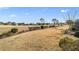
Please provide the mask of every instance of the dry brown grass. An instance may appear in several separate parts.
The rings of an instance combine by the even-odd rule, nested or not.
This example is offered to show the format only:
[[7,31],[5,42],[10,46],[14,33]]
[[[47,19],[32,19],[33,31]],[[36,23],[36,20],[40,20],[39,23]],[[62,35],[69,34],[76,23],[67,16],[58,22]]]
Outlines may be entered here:
[[18,28],[18,31],[27,30],[28,30],[28,26],[18,26],[6,25],[0,25],[0,34],[10,31],[12,28]]
[[8,50],[8,51],[12,50],[15,51],[13,50],[17,51],[21,51],[19,50],[24,51],[28,51],[26,50],[35,51],[41,51],[39,50],[44,51],[60,51],[61,49],[58,45],[60,39],[63,35],[63,31],[67,29],[69,27],[67,26],[61,26],[63,27],[51,28],[46,29],[42,30],[39,30],[28,32],[13,36],[6,38],[0,40],[0,50],[5,50],[3,51]]

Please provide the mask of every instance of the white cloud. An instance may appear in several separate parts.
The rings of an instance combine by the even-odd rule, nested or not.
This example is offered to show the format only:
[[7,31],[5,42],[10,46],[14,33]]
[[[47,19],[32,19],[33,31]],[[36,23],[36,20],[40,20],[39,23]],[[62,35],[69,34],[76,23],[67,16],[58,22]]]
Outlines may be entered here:
[[69,11],[67,9],[65,10],[61,10],[62,13]]
[[8,16],[10,17],[16,17],[16,15],[15,14],[11,14],[11,15]]

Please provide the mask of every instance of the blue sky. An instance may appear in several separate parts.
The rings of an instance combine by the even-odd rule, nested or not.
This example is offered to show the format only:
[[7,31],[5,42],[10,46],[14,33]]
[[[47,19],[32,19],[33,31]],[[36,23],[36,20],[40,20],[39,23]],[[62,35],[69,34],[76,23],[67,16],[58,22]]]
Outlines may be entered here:
[[29,23],[33,22],[31,23],[41,22],[39,20],[40,18],[44,18],[45,20],[45,22],[51,22],[52,19],[55,18],[59,20],[61,22],[66,20],[68,19],[64,16],[68,14],[66,13],[74,13],[74,11],[76,11],[78,15],[79,11],[79,8],[75,7],[70,7],[72,8],[66,7],[0,7],[0,21],[6,22],[10,21],[15,22],[22,22]]

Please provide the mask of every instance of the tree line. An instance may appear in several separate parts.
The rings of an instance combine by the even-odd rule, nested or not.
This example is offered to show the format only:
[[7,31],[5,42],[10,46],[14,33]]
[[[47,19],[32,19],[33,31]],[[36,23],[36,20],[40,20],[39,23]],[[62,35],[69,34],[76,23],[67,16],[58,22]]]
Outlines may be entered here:
[[0,22],[0,25],[48,25],[52,24],[55,25],[53,26],[58,25],[63,23],[59,22],[59,20],[55,18],[51,20],[51,23],[47,22],[46,23],[44,18],[40,18],[39,21],[41,22],[33,23],[26,23],[22,22],[22,23],[10,22],[12,21],[6,22]]

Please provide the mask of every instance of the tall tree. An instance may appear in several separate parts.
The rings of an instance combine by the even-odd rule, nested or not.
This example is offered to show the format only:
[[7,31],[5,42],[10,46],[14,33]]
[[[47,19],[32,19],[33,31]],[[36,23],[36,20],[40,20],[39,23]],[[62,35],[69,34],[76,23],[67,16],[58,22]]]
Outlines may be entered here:
[[59,21],[55,18],[53,19],[52,20],[52,21],[54,25],[54,26],[59,24]]
[[66,23],[69,25],[69,28],[73,27],[78,16],[76,9],[74,12],[74,9],[72,13],[69,12],[65,14]]
[[44,26],[45,22],[44,24],[45,20],[42,18],[40,18],[41,24],[41,29],[45,28],[44,27]]
[[40,18],[41,23],[44,24],[45,20],[42,18]]
[[70,20],[67,20],[66,22],[69,26],[70,29],[73,25],[74,23],[74,21]]

